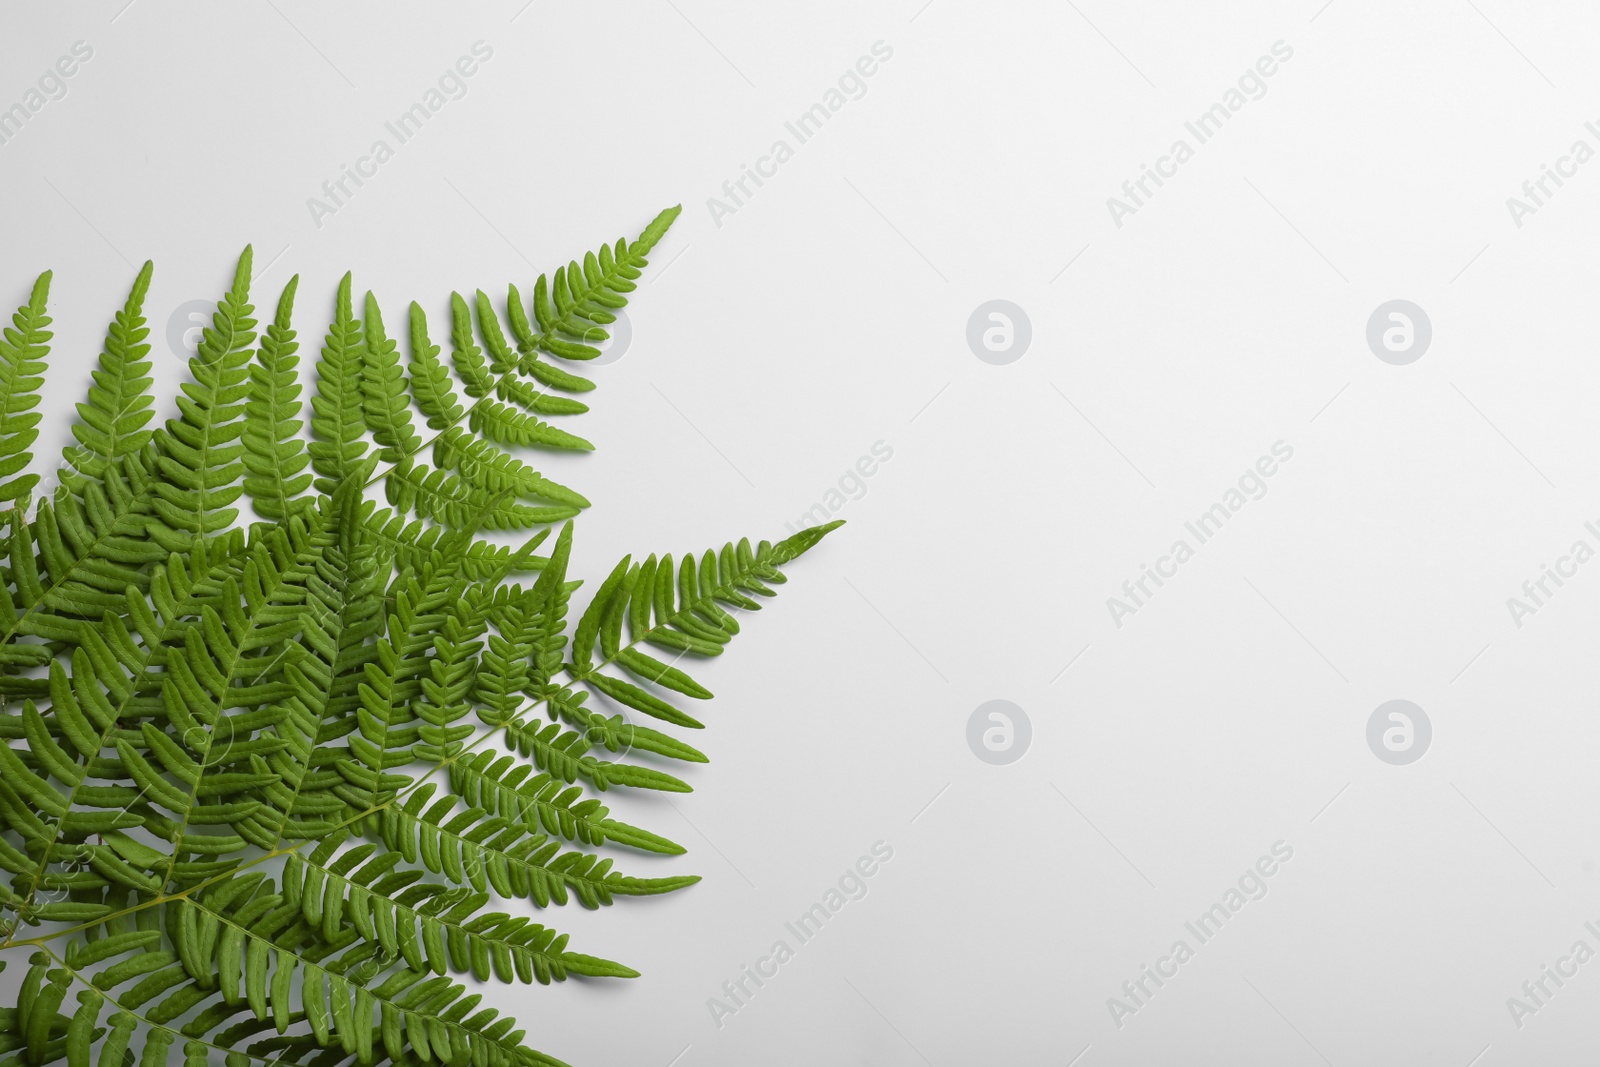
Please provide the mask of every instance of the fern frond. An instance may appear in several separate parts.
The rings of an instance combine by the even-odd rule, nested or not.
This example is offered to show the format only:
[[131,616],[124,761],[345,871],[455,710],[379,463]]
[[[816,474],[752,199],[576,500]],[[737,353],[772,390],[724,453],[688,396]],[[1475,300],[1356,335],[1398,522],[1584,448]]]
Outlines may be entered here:
[[[463,381],[467,396],[477,399],[487,395],[494,385],[494,377],[482,357],[482,350],[476,343],[470,309],[460,294],[452,292],[451,297],[452,321],[451,337],[452,341],[452,361]],[[435,426],[437,430],[445,426]]]
[[574,451],[593,451],[595,446],[585,439],[550,425],[507,405],[486,397],[474,407],[469,419],[470,428],[498,444],[528,447],[542,447]]
[[413,301],[409,309],[410,341],[410,374],[408,383],[430,429],[443,430],[455,426],[463,417],[464,411],[457,398],[448,372],[439,359],[439,347],[429,340],[426,316],[419,304]]
[[[411,390],[431,429],[443,431],[434,439],[434,462],[439,469],[456,471],[469,487],[493,494],[509,491],[524,500],[541,500],[576,508],[587,507],[589,502],[579,494],[538,474],[514,457],[465,431],[458,425],[464,414],[448,375],[438,357],[439,348],[428,339],[425,313],[415,302],[411,306]],[[466,313],[465,303],[456,297],[458,323],[455,330],[459,336]],[[480,383],[487,384],[488,378],[479,378]]]
[[659,854],[681,854],[686,850],[667,838],[610,818],[608,809],[596,798],[583,799],[583,790],[549,774],[536,774],[533,768],[493,751],[484,751],[470,761],[457,761],[450,769],[452,791],[468,805],[514,821],[519,820],[531,830],[541,830],[585,845],[600,846],[611,841]]
[[[231,688],[202,648],[221,656],[241,645],[268,643],[267,629],[242,624],[239,587],[226,561],[213,572],[223,574],[221,593],[211,598],[207,582],[196,582],[184,597],[206,615],[204,626],[161,625],[147,607],[133,610],[134,619],[149,643],[139,646],[108,611],[102,631],[87,631],[87,640],[73,657],[70,686],[58,663],[51,666],[51,716],[43,727],[57,727],[78,752],[45,744],[30,727],[30,749],[44,770],[70,788],[64,804],[111,812],[41,809],[50,822],[7,819],[43,860],[28,871],[27,900],[36,889],[53,887],[47,865],[63,848],[114,884],[152,894],[167,878],[203,876],[217,860],[179,861],[183,851],[212,857],[244,848],[244,837],[190,835],[187,827],[231,823],[245,834],[260,803],[249,797],[227,796],[274,780],[256,760],[282,746],[282,741],[251,736],[280,717],[272,707],[222,716],[209,694],[224,694],[223,705],[242,699],[271,700],[275,693],[256,676],[256,688]],[[247,588],[262,590],[260,576],[274,573],[293,556],[295,536],[278,528],[264,528],[240,573]],[[135,827],[175,845],[170,859],[120,833]],[[89,777],[127,780],[127,786],[94,786]],[[101,760],[98,753],[115,739],[116,760]],[[233,629],[220,628],[214,604],[223,608]],[[154,598],[165,605],[169,600],[158,580]],[[163,640],[181,635],[182,646],[167,649]],[[101,845],[84,843],[89,833],[101,834]],[[152,720],[130,730],[124,725],[140,718]],[[248,664],[229,669],[248,678]],[[281,635],[286,628],[281,614],[274,624]]]
[[105,465],[98,479],[78,481],[78,495],[58,494],[54,500],[40,500],[33,524],[14,522],[9,546],[15,592],[0,591],[0,616],[6,621],[4,638],[9,644],[18,634],[69,643],[78,640],[81,619],[97,619],[107,610],[119,612],[126,606],[125,590],[130,586],[143,590],[149,585],[148,568],[167,559],[168,551],[145,536],[152,518],[156,459],[154,445]]
[[46,310],[52,273],[46,270],[35,282],[28,302],[14,313],[11,326],[0,333],[0,501],[13,501],[26,496],[39,481],[38,475],[23,474],[32,458],[29,449],[38,435],[37,426],[42,416],[32,410],[37,406],[52,335],[47,328],[51,322]]
[[[391,586],[388,597],[391,606],[384,635],[377,639],[374,656],[364,664],[356,711],[357,728],[347,739],[349,758],[336,760],[335,766],[346,782],[332,791],[357,811],[380,808],[413,781],[409,776],[388,771],[412,763],[418,743],[437,746],[442,739],[436,731],[424,738],[424,725],[414,725],[416,717],[431,706],[415,699],[423,693],[423,678],[430,674],[429,653],[434,650],[434,636],[451,613],[459,610],[469,582],[461,574],[461,556],[440,552],[429,559],[420,572],[404,571]],[[451,719],[436,718],[426,726],[448,730]],[[470,614],[476,605],[469,605],[465,629],[477,628]]]
[[[149,354],[150,346],[144,342],[149,333],[143,313],[143,304],[153,272],[153,262],[146,261],[136,278],[126,302],[110,324],[86,402],[76,405],[80,421],[71,429],[79,446],[69,446],[64,454],[68,468],[82,477],[98,478],[122,456],[140,452],[153,434],[143,428],[153,416]],[[76,482],[63,473],[63,483]]]
[[266,758],[266,765],[279,779],[262,791],[274,814],[261,820],[271,850],[284,840],[313,839],[333,832],[347,807],[331,790],[344,780],[326,761],[320,762],[316,754],[355,728],[354,714],[365,669],[378,653],[369,640],[383,631],[384,583],[390,560],[359,520],[359,491],[348,483],[333,500],[324,499],[326,529],[333,532],[303,561],[305,598],[295,647],[303,650],[286,658],[282,671],[290,692],[283,702],[287,714],[272,730],[285,746]]
[[405,377],[400,365],[397,344],[386,335],[378,303],[370,290],[366,295],[363,328],[363,358],[361,380],[365,420],[380,448],[380,459],[387,463],[397,463],[419,450],[421,443],[412,426]]
[[[653,555],[636,566],[625,556],[599,588],[575,629],[567,672],[595,692],[633,711],[682,727],[697,729],[704,725],[657,692],[600,670],[612,662],[639,681],[703,701],[712,695],[685,672],[645,653],[638,645],[651,644],[683,655],[716,656],[741,628],[728,608],[755,611],[761,606],[752,596],[770,597],[776,594],[767,583],[780,584],[786,580],[779,568],[807,551],[842,521],[807,529],[776,545],[763,541],[753,550],[748,540],[725,544],[718,553],[708,549],[698,561],[692,552],[675,568],[671,554],[658,561]],[[622,636],[625,622],[632,641],[624,647]],[[597,642],[604,662],[596,665],[594,655]]]
[[440,435],[433,446],[436,466],[457,471],[468,485],[492,493],[510,492],[520,499],[543,501],[580,509],[588,507],[590,502],[579,493],[538,473],[518,459],[488,443],[473,437],[453,426]]
[[509,489],[494,489],[475,484],[424,464],[404,460],[385,478],[386,498],[397,510],[414,512],[419,518],[431,519],[450,529],[521,530],[561,521],[578,515],[578,508],[569,506],[546,506],[532,507],[518,503]]
[[243,445],[234,444],[243,431],[243,403],[250,393],[248,366],[256,323],[248,300],[252,255],[248,245],[239,260],[231,290],[219,303],[212,326],[204,328],[196,355],[189,361],[193,383],[184,383],[178,402],[181,418],[169,420],[154,438],[159,454],[158,465],[163,478],[155,483],[152,502],[156,517],[149,525],[151,538],[170,551],[186,551],[196,539],[211,536],[231,526],[239,512],[230,506],[243,491],[236,483],[242,471]]
[[[584,722],[582,733],[564,729],[558,724],[536,726],[519,722],[507,726],[508,739],[519,753],[534,760],[536,767],[569,782],[583,779],[602,792],[616,786],[680,793],[692,792],[689,784],[664,771],[644,765],[600,760],[588,754],[594,745],[589,736],[595,732]],[[631,739],[641,735],[643,728],[622,728],[627,725],[610,720],[618,733]],[[678,757],[695,762],[706,762],[705,757],[686,744],[681,750],[701,757],[696,761],[688,754]],[[670,738],[659,747],[669,748]],[[642,750],[647,750],[644,744],[636,744]]]
[[527,637],[529,663],[524,691],[528,696],[547,705],[552,719],[560,718],[580,731],[564,730],[557,724],[539,727],[511,718],[501,708],[495,717],[504,721],[508,740],[522,755],[533,758],[536,766],[570,783],[582,778],[603,792],[614,784],[674,792],[691,792],[689,784],[657,768],[598,760],[587,753],[598,744],[616,753],[636,748],[683,761],[706,762],[706,757],[694,748],[662,733],[625,723],[620,715],[607,718],[583,707],[586,696],[554,683],[553,679],[563,668],[563,650],[567,647],[566,620],[569,600],[575,584],[565,580],[574,527],[567,523],[529,598]]
[[[575,414],[588,409],[577,402],[541,393],[512,376],[520,371],[546,386],[570,393],[592,390],[595,383],[541,359],[540,352],[564,359],[589,359],[599,354],[598,350],[565,338],[604,340],[602,324],[614,321],[614,311],[625,306],[650,252],[681,212],[681,205],[661,212],[633,242],[622,239],[586,256],[583,271],[574,263],[557,271],[557,287],[552,291],[544,275],[535,284],[534,308],[537,327],[530,320],[515,285],[509,289],[508,316],[516,342],[515,352],[509,346],[488,296],[480,290],[475,294],[476,324],[491,358],[486,362],[474,332],[473,310],[459,293],[452,293],[452,360],[474,405],[462,412],[459,404],[444,403],[438,376],[430,367],[417,398],[432,429],[444,430],[466,416],[472,431],[500,444],[591,451],[591,443],[534,417],[539,414]],[[417,352],[430,346],[423,345],[413,351],[413,391],[417,391]]]
[[437,788],[431,782],[415,790],[405,804],[386,807],[382,814],[382,836],[386,847],[457,886],[469,886],[482,893],[492,887],[501,897],[530,899],[540,907],[567,904],[570,891],[586,909],[612,904],[616,896],[648,896],[672,892],[699,882],[698,875],[636,878],[612,871],[612,860],[577,850],[562,851],[559,843],[542,833],[530,831],[524,822],[470,807],[456,812],[456,800],[447,795],[429,804]]
[[341,280],[336,296],[335,317],[329,328],[317,367],[317,387],[312,399],[313,417],[311,421],[314,441],[308,446],[314,469],[319,476],[314,483],[317,492],[331,496],[340,483],[353,477],[366,452],[362,381],[364,350],[360,323],[353,315],[351,299],[351,277],[348,272]]
[[[146,930],[112,935],[112,952],[74,945],[65,962],[38,956],[25,986],[26,1018],[40,1033],[38,1063],[70,1057],[106,1032],[95,1025],[109,995],[116,997],[108,1043],[116,1058],[137,1041],[131,1022],[145,1026],[142,1064],[163,1064],[173,1041],[184,1038],[186,1063],[205,1063],[208,1051],[223,1053],[228,1063],[280,1063],[285,1052],[355,1055],[361,1063],[415,1063],[418,1057],[450,1063],[560,1064],[521,1045],[523,1032],[493,1009],[470,1013],[480,1000],[433,968],[459,960],[475,971],[476,958],[508,956],[511,976],[524,967],[533,978],[627,968],[565,950],[565,939],[539,926],[490,932],[435,915],[446,908],[423,899],[418,907],[391,906],[385,916],[387,938],[380,937],[371,911],[365,913],[369,942],[353,920],[374,875],[356,871],[349,882],[328,872],[345,864],[342,856],[330,868],[320,848],[315,864],[292,861],[280,893],[258,875],[223,879],[192,900],[168,902],[161,909],[172,949],[152,950]],[[79,1010],[69,1021],[55,1010],[73,979],[84,985]],[[395,950],[379,957],[383,940],[392,942]],[[68,1040],[45,1043],[60,1031]],[[247,1037],[276,1035],[245,1045]],[[414,955],[421,965],[413,968],[404,961]]]
[[397,565],[415,569],[446,545],[460,556],[464,576],[475,579],[502,578],[508,575],[536,571],[543,567],[544,559],[533,553],[549,533],[543,530],[518,549],[467,539],[438,526],[429,526],[419,520],[407,521],[405,516],[366,502],[364,523],[375,539],[393,554]]
[[[291,278],[258,340],[249,291],[251,252],[247,247],[195,356],[174,417],[152,433],[145,266],[108,331],[61,475],[64,492],[2,512],[0,620],[0,948],[31,952],[12,1007],[0,1007],[0,1065],[107,1067],[184,1063],[518,1067],[561,1062],[527,1047],[515,1021],[483,1007],[463,979],[526,983],[637,976],[627,965],[571,950],[564,933],[490,907],[492,897],[599,908],[621,897],[670,894],[697,876],[636,877],[614,870],[615,849],[674,856],[682,845],[618,817],[599,794],[616,787],[687,793],[691,783],[669,772],[708,758],[673,733],[702,724],[679,705],[712,696],[680,666],[683,657],[719,654],[793,559],[832,528],[685,557],[624,557],[574,614],[573,517],[590,502],[512,455],[512,446],[588,450],[592,445],[562,428],[594,384],[567,369],[614,320],[675,208],[631,242],[617,241],[536,281],[530,306],[514,285],[500,314],[484,292],[451,300],[452,376],[414,303],[405,365],[370,292],[357,319],[346,274],[319,358],[306,443]],[[46,274],[0,341],[0,500],[27,501],[38,392],[47,352]],[[479,530],[540,527],[519,547],[478,540]],[[236,523],[242,493],[262,521]],[[392,508],[364,498],[382,480]]]
[[[554,415],[582,414],[589,410],[587,405],[571,398],[542,393],[512,374],[513,370],[520,369],[522,361],[506,342],[490,299],[479,289],[475,304],[480,331],[490,355],[490,371],[499,377],[495,387],[496,394],[501,400],[509,402],[531,414]],[[527,328],[527,318],[521,313],[520,298],[514,286],[510,290],[510,312],[512,320]]]
[[[375,434],[380,442],[402,442],[386,448],[382,458],[395,464],[384,476],[387,500],[396,508],[456,529],[472,526],[490,530],[523,529],[557,522],[575,515],[589,501],[566,487],[546,479],[506,452],[456,425],[465,414],[427,332],[426,317],[418,305],[411,305],[412,375],[405,377],[389,343],[383,360],[369,353],[366,377],[368,423],[385,423]],[[533,440],[569,447],[587,443],[509,411],[500,419],[496,402],[482,399],[472,408],[473,426],[488,424],[500,431],[500,439]],[[493,373],[501,376],[496,390],[504,397],[530,399],[516,391],[509,373],[516,360],[497,358],[490,368],[463,359],[460,334],[466,306],[457,296],[455,306],[458,365],[485,385]],[[421,443],[412,430],[404,387],[408,384],[431,428],[442,430],[433,441],[436,470],[412,458]],[[491,347],[502,350],[505,343],[490,320]],[[569,404],[543,407],[570,412],[578,410]],[[487,307],[487,298],[479,294],[481,307]],[[369,318],[376,314],[376,305],[369,306]]]
[[511,721],[522,706],[523,690],[528,686],[530,658],[541,629],[538,591],[534,591],[496,606],[492,614],[498,633],[490,634],[480,664],[475,685],[474,700],[479,706],[479,718],[490,728],[500,727]]
[[[308,571],[323,547],[316,539],[305,538],[290,561],[281,562],[266,551],[257,552],[246,564],[241,582],[227,582],[219,611],[206,604],[200,611],[200,624],[184,630],[182,647],[168,654],[162,692],[165,728],[146,722],[142,728],[143,749],[130,738],[117,740],[116,748],[127,770],[152,804],[172,817],[148,814],[143,825],[149,833],[168,842],[174,849],[160,884],[184,874],[186,855],[219,857],[243,850],[248,843],[270,848],[270,837],[253,832],[264,804],[250,795],[279,782],[264,759],[286,744],[269,736],[258,744],[255,734],[283,722],[289,711],[285,701],[295,690],[283,679],[285,651],[300,634],[299,602],[304,594],[289,578]],[[235,835],[196,835],[192,825],[230,824]]]
[[517,358],[505,338],[491,300],[482,289],[476,291],[474,304],[477,327],[489,357],[488,373],[502,380],[517,366]]
[[486,630],[487,606],[484,592],[487,583],[478,583],[453,605],[433,637],[433,657],[427,660],[426,672],[418,677],[422,697],[416,702],[417,716],[425,724],[419,727],[420,740],[413,751],[419,758],[441,764],[449,763],[461,750],[464,740],[476,732],[470,724],[461,722],[468,714],[478,666],[477,655],[482,647],[480,640]]
[[310,461],[299,433],[304,423],[297,418],[302,408],[297,370],[300,361],[291,318],[299,275],[292,277],[282,292],[273,323],[266,328],[251,368],[251,388],[243,434],[245,477],[242,485],[262,517],[279,521],[315,505],[303,495],[312,482],[312,475],[303,472]]
[[286,902],[300,905],[301,917],[331,943],[342,941],[341,933],[351,927],[387,957],[401,961],[413,972],[471,973],[479,980],[549,984],[573,973],[587,976],[636,977],[637,972],[616,962],[566,951],[567,937],[549,928],[500,913],[482,914],[490,894],[430,883],[404,884],[412,880],[392,874],[399,854],[378,852],[380,845],[368,842],[337,855],[329,846],[341,843],[341,836],[326,840],[308,859],[292,854],[282,875]]
[[[235,337],[225,340],[218,331],[232,334],[249,328],[248,315],[240,309],[249,306],[231,296],[221,306],[194,362],[210,357],[221,369],[196,378],[196,385],[184,387],[202,393],[199,403],[192,392],[179,401],[185,418],[176,431],[155,436],[139,429],[149,417],[146,334],[140,309],[150,273],[148,264],[135,283],[127,304],[112,325],[88,404],[79,405],[79,420],[72,428],[81,445],[67,449],[61,480],[72,491],[45,505],[32,528],[13,527],[11,548],[17,591],[11,607],[23,609],[7,624],[4,641],[11,642],[20,633],[56,641],[76,642],[81,625],[75,616],[96,619],[114,596],[130,584],[143,591],[150,568],[172,548],[210,554],[204,540],[193,540],[188,531],[175,535],[164,519],[177,516],[187,524],[186,506],[207,500],[208,489],[193,489],[200,481],[230,481],[237,467],[231,467],[224,443],[236,431],[211,425],[236,415],[236,359],[227,352],[245,340]],[[202,474],[191,469],[203,456],[190,446],[198,441],[216,445],[209,462],[221,469]],[[40,557],[33,564],[23,560],[29,549],[37,549]],[[236,274],[235,290],[248,281]],[[217,388],[207,391],[202,376]]]
[[614,248],[602,246],[598,255],[587,254],[581,271],[575,261],[556,272],[552,284],[548,285],[542,275],[536,284],[533,297],[534,317],[541,335],[526,338],[527,352],[539,347],[557,357],[572,360],[594,359],[600,351],[582,341],[606,339],[607,334],[603,326],[615,320],[613,312],[625,306],[650,252],[681,212],[681,206],[662,211],[633,243],[619,239]]
[[563,527],[549,558],[532,590],[538,628],[533,637],[529,670],[530,694],[537,699],[551,691],[553,678],[562,668],[564,650],[567,644],[566,623],[571,595],[578,583],[568,583],[567,574],[574,532],[573,523],[569,521]]

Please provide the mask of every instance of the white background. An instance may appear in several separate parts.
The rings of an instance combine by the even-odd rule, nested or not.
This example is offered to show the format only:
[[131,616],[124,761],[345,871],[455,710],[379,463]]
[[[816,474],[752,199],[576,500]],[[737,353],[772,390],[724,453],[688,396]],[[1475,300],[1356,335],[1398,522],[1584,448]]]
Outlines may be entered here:
[[[254,242],[262,312],[296,271],[304,351],[318,345],[343,270],[382,299],[395,335],[406,300],[422,299],[443,336],[448,291],[530,289],[534,277],[683,203],[630,310],[635,336],[581,424],[598,453],[545,467],[596,501],[579,524],[578,572],[598,579],[622,552],[682,551],[745,535],[776,539],[880,439],[894,451],[779,598],[702,677],[715,690],[693,796],[618,798],[618,814],[684,842],[689,856],[629,870],[701,872],[704,882],[672,898],[545,914],[584,950],[638,966],[638,981],[485,989],[527,1025],[535,1046],[579,1064],[1565,1064],[1595,1057],[1600,962],[1591,962],[1519,1029],[1505,1003],[1599,920],[1594,633],[1600,632],[1600,563],[1591,563],[1518,628],[1505,603],[1600,518],[1593,301],[1600,162],[1588,164],[1519,228],[1505,202],[1600,120],[1599,13],[1584,4],[1461,0],[1266,4],[668,2],[322,5],[293,0],[216,5],[7,5],[0,31],[0,107],[10,106],[80,39],[94,55],[1,152],[5,305],[21,304],[38,269],[56,270],[47,443],[59,446],[110,317],[146,256],[157,262],[148,308],[165,397],[182,365],[164,341],[170,310],[224,290],[239,248]],[[1294,459],[1135,616],[1114,627],[1105,602],[1280,439]],[[1222,932],[1119,1029],[1106,1005],[1280,839],[1295,855]],[[1294,56],[1139,212],[1115,226],[1105,203],[1280,40]],[[880,839],[895,858],[720,1029],[706,1005]],[[317,225],[306,205],[480,39],[493,57],[347,204]],[[718,225],[706,205],[879,40],[894,56],[755,196]],[[1390,767],[1366,747],[1368,715],[1394,697],[1426,708],[1435,738],[1419,763]],[[1380,363],[1364,341],[1372,309],[1400,297],[1426,309],[1435,338],[1414,365]],[[1034,738],[1019,763],[989,767],[967,749],[968,715],[996,697],[1026,709]],[[1026,309],[1034,340],[1011,366],[981,363],[964,340],[972,309],[996,297]]]

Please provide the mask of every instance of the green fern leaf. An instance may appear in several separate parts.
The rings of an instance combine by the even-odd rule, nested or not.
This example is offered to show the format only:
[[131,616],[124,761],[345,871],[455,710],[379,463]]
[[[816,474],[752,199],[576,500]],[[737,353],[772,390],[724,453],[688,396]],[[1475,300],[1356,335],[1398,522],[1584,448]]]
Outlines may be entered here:
[[485,397],[473,408],[469,421],[470,428],[498,444],[577,451],[593,451],[595,446],[589,441],[543,422],[512,407]]
[[482,349],[477,345],[474,337],[471,313],[464,299],[457,293],[451,293],[452,319],[452,361],[463,381],[467,395],[474,398],[482,398],[493,388],[494,381],[493,376],[482,358]]
[[79,446],[67,448],[65,456],[68,468],[83,476],[96,479],[121,457],[140,452],[153,434],[143,428],[153,416],[149,354],[150,346],[144,342],[149,333],[143,313],[143,304],[153,272],[153,264],[147,260],[138,274],[123,309],[117,313],[107,331],[107,335],[86,401],[76,406],[80,420],[72,429]]
[[189,361],[194,382],[183,385],[178,404],[182,417],[170,420],[154,437],[159,454],[158,467],[164,478],[156,483],[153,504],[156,518],[148,525],[152,539],[170,551],[186,551],[197,538],[209,537],[230,527],[239,513],[231,506],[243,490],[235,484],[242,472],[243,445],[234,444],[243,431],[243,403],[250,393],[248,363],[256,325],[248,299],[252,256],[248,245],[240,258],[232,288],[219,304],[211,326],[204,328],[196,356]]
[[348,272],[340,282],[336,298],[335,317],[329,328],[317,367],[317,389],[312,399],[313,417],[311,421],[314,440],[308,447],[314,469],[320,477],[314,483],[317,492],[331,496],[340,483],[353,477],[367,451],[363,436],[366,430],[363,413],[362,369],[365,355],[360,322],[353,317],[351,298],[351,278]]
[[440,435],[434,446],[434,461],[439,467],[457,471],[468,485],[490,493],[511,493],[524,500],[549,502],[575,508],[587,508],[590,502],[579,493],[538,473],[516,458],[488,443],[472,437],[458,427],[452,427]]
[[[697,876],[636,877],[613,869],[615,849],[678,856],[681,844],[616,816],[599,795],[617,787],[687,794],[691,783],[669,772],[708,758],[674,733],[702,726],[682,705],[712,697],[680,663],[684,655],[719,655],[793,560],[832,528],[684,557],[625,557],[573,618],[572,521],[589,500],[531,468],[512,448],[592,449],[560,423],[585,412],[592,383],[564,366],[590,356],[678,209],[670,210],[631,243],[622,239],[535,281],[530,306],[512,285],[503,324],[486,294],[452,298],[452,376],[414,303],[404,366],[371,293],[358,321],[345,275],[317,365],[308,441],[304,441],[292,278],[258,341],[249,294],[248,247],[191,364],[175,417],[154,433],[144,303],[152,271],[147,263],[110,327],[60,475],[66,491],[6,514],[0,599],[0,786],[0,947],[30,952],[13,1008],[0,1008],[0,1061],[73,1067],[224,1063],[560,1065],[456,979],[530,983],[637,976],[626,964],[572,950],[564,933],[490,907],[490,896],[591,907],[688,888]],[[49,325],[46,274],[0,341],[0,473],[6,500],[25,501]],[[479,530],[537,528],[516,547],[478,540]],[[382,480],[392,508],[379,508],[363,494]],[[238,528],[241,493],[263,520]],[[413,401],[433,436],[423,441],[411,411]]]
[[424,464],[405,460],[390,472],[385,481],[387,500],[400,511],[413,511],[421,518],[430,518],[451,529],[519,530],[553,523],[575,516],[579,509],[568,506],[548,506],[532,507],[517,503],[510,490],[486,488]]
[[448,372],[439,359],[439,347],[430,342],[425,314],[419,304],[413,301],[409,308],[411,352],[409,383],[419,408],[425,416],[430,429],[443,430],[453,427],[462,420],[464,411],[457,398]]
[[251,369],[251,389],[243,435],[245,476],[243,486],[261,517],[281,521],[312,506],[310,499],[303,496],[313,477],[304,471],[310,460],[299,432],[303,424],[297,417],[302,407],[299,397],[297,344],[290,320],[299,276],[292,277],[282,293],[273,323],[266,329]]
[[413,428],[406,389],[406,379],[400,365],[396,343],[386,335],[379,307],[371,291],[366,294],[361,381],[365,419],[379,445],[381,461],[388,463],[397,463],[415,453],[422,445]]
[[28,303],[19,308],[0,336],[0,501],[13,501],[25,497],[39,481],[38,475],[23,474],[33,456],[29,449],[38,435],[37,426],[42,416],[32,411],[38,404],[51,334],[47,329],[51,322],[46,310],[51,272],[45,271],[35,282]]

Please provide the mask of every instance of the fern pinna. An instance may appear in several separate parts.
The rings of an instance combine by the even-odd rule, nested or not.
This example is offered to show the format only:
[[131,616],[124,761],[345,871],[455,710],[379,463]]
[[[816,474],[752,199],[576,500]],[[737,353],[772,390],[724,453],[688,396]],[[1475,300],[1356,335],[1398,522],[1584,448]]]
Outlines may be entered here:
[[[539,907],[674,892],[697,878],[625,874],[627,853],[682,854],[676,842],[613,817],[599,795],[614,787],[686,792],[690,785],[666,768],[707,759],[681,736],[703,724],[683,707],[712,696],[677,664],[720,653],[791,563],[832,527],[690,554],[623,558],[583,603],[569,569],[574,519],[590,502],[512,455],[512,448],[591,450],[569,427],[594,383],[580,374],[679,209],[671,208],[643,231],[538,278],[528,301],[512,286],[502,310],[486,293],[451,297],[449,327],[430,323],[422,305],[389,316],[343,278],[305,400],[292,278],[263,328],[251,301],[249,248],[198,347],[172,417],[155,429],[144,303],[152,268],[146,264],[110,326],[53,490],[35,501],[38,475],[28,473],[50,340],[46,273],[0,338],[0,501],[6,502],[4,580],[0,582],[0,857],[3,948],[29,963],[14,1007],[0,1008],[0,1064],[154,1067],[181,1052],[184,1064],[559,1064],[529,1047],[516,1021],[484,1006],[465,979],[526,983],[636,976],[625,964],[570,949],[567,936],[495,903],[524,897]],[[515,549],[479,538],[485,530],[529,531]],[[260,520],[240,525],[244,497]]]

